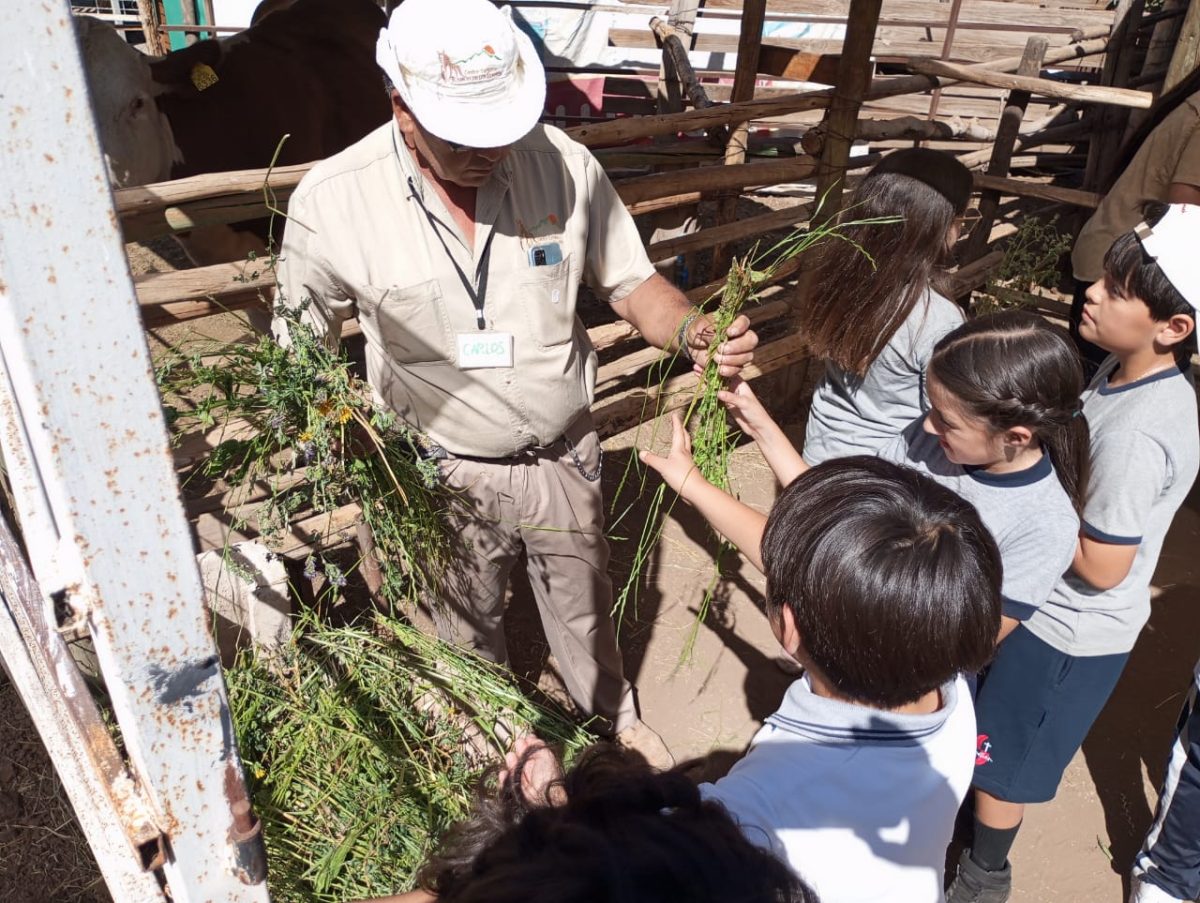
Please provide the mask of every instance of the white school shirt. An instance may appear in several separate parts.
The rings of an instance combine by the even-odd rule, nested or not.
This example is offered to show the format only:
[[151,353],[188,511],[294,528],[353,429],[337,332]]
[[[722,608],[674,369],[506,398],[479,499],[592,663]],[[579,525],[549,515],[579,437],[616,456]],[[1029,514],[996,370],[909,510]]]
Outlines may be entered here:
[[942,903],[945,857],[957,811],[970,786],[975,763],[976,721],[970,694],[961,676],[941,688],[943,706],[935,713],[920,715],[891,713],[816,696],[804,676],[791,685],[779,710],[768,718],[745,755],[724,779],[700,786],[703,797],[722,802],[749,840],[774,852],[816,891],[823,903]]

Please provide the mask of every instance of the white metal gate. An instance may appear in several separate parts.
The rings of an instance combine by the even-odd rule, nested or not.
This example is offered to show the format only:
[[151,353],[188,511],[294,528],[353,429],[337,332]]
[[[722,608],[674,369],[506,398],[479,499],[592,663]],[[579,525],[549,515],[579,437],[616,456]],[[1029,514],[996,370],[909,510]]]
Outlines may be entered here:
[[[66,0],[39,0],[33,3],[0,2],[0,405],[0,447],[12,482],[30,573],[9,529],[0,530],[0,654],[45,740],[114,897],[120,903],[148,901],[268,901],[262,840],[248,802],[217,652],[206,624],[201,583],[183,511],[148,351],[93,121]],[[112,740],[63,642],[74,633],[91,635],[127,757]]]

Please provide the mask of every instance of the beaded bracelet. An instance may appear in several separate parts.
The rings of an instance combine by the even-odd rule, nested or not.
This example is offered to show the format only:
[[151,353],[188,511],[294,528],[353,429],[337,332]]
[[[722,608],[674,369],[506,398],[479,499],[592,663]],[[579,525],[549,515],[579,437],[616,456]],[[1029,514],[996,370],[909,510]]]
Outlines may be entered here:
[[694,361],[692,353],[687,341],[688,330],[692,324],[702,313],[701,309],[693,307],[685,317],[680,326],[676,336],[676,346],[690,361]]

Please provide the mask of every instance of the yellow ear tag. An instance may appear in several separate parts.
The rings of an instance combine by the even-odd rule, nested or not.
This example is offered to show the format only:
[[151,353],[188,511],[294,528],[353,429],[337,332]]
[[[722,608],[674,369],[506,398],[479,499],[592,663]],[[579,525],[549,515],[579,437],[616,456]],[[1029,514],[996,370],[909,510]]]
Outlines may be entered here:
[[203,91],[215,84],[219,79],[215,71],[208,65],[204,63],[197,63],[191,70],[190,75],[190,79],[192,83],[198,91]]

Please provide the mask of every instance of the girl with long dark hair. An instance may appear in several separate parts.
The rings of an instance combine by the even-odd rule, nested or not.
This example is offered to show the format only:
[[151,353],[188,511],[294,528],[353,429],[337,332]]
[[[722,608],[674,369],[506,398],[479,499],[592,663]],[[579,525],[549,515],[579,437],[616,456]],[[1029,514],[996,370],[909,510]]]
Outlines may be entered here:
[[[842,216],[844,241],[828,241],[818,252],[815,282],[798,313],[798,328],[813,356],[827,360],[826,373],[814,391],[803,456],[810,465],[853,454],[874,454],[927,409],[922,376],[935,343],[964,320],[960,308],[942,293],[942,268],[964,225],[972,184],[968,170],[948,153],[917,148],[894,152],[877,165],[859,185]],[[850,225],[849,223],[898,216],[895,224]]]

